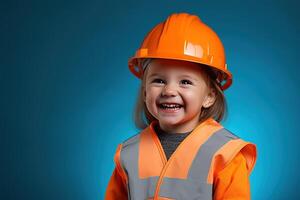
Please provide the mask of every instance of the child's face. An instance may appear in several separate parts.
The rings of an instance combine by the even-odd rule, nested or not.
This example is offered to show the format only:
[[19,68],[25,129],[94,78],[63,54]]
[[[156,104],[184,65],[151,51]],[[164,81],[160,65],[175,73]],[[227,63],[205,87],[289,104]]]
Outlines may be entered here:
[[145,73],[145,80],[144,100],[148,110],[159,122],[161,128],[166,131],[180,133],[191,131],[198,124],[202,106],[207,107],[211,106],[214,102],[215,98],[214,92],[207,87],[208,76],[201,70],[198,64],[183,61],[159,59],[155,59],[147,66]]

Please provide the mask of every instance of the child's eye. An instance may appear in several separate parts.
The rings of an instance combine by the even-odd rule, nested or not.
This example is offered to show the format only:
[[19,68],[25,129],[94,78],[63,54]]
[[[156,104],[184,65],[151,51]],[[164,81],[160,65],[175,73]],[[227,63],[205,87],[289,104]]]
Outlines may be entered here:
[[160,79],[156,78],[158,79],[154,79],[152,82],[152,83],[156,83],[163,84],[164,82],[164,80]]
[[181,84],[186,85],[192,85],[192,82],[189,80],[181,80]]

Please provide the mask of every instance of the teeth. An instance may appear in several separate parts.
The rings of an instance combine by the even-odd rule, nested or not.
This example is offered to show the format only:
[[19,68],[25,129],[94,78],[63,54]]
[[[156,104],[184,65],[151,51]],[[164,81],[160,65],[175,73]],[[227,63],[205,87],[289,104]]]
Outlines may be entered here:
[[168,104],[162,103],[164,104],[160,104],[163,109],[174,109],[179,108],[182,106],[178,104]]

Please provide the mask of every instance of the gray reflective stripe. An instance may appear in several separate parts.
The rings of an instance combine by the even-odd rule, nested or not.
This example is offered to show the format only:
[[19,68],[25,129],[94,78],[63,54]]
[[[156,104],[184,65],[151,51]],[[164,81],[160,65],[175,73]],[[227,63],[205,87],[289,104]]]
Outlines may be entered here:
[[165,178],[161,187],[159,195],[162,196],[177,199],[196,199],[211,200],[213,195],[213,188],[212,184],[207,184],[207,178],[212,160],[215,153],[225,144],[229,141],[233,139],[237,139],[238,137],[234,135],[227,130],[223,128],[214,133],[201,147],[197,153],[190,168],[187,180]]
[[178,200],[187,199],[191,200],[198,199],[204,200],[211,199],[212,197],[212,192],[211,194],[212,187],[205,182],[201,182],[200,180],[181,179],[171,178],[164,178],[162,184],[160,188],[159,196],[164,197],[166,197]]
[[206,182],[211,163],[213,157],[216,152],[225,144],[229,141],[233,139],[237,139],[238,137],[232,134],[227,130],[223,128],[214,133],[202,146],[198,152],[195,158],[191,167],[188,175],[189,179],[193,179],[195,178],[204,182]]
[[[225,144],[229,141],[235,139],[239,138],[227,130],[223,128],[214,133],[201,147],[197,153],[191,165],[187,179],[164,178],[160,188],[159,196],[176,199],[192,199],[211,200],[213,195],[213,187],[211,184],[207,184],[207,177],[214,154]],[[121,151],[121,164],[128,176],[128,199],[144,200],[154,196],[155,188],[159,177],[152,177],[145,179],[138,179],[138,157],[140,137],[137,135],[123,143],[123,147]]]
[[158,178],[159,177],[152,177],[145,179],[139,179],[138,170],[138,155],[139,149],[140,135],[136,135],[124,142],[121,151],[121,164],[128,177],[128,183],[127,187],[128,191],[128,199],[141,200],[147,199],[149,197],[153,196]]

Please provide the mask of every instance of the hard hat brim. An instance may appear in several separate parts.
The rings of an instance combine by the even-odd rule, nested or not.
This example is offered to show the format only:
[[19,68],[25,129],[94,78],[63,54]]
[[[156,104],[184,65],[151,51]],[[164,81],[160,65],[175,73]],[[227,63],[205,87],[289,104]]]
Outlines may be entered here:
[[223,77],[221,81],[220,79],[221,85],[221,89],[224,90],[225,90],[231,86],[232,82],[232,74],[227,70],[223,68],[224,69],[220,69],[214,66],[209,65],[206,63],[190,58],[177,58],[172,55],[173,56],[155,56],[137,57],[133,57],[128,60],[128,66],[130,70],[137,78],[142,79],[143,73],[143,69],[141,65],[141,60],[148,58],[157,59],[161,59],[178,60],[191,62],[207,66],[212,69],[218,71],[216,72],[221,72]]

